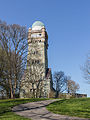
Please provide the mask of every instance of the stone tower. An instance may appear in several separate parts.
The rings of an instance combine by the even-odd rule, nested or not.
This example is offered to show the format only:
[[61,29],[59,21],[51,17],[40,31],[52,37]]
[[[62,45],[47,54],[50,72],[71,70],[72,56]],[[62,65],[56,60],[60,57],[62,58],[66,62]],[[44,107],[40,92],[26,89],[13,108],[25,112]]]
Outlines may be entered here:
[[28,48],[27,65],[27,69],[25,71],[24,75],[22,79],[22,85],[20,95],[20,97],[49,97],[51,86],[51,70],[52,69],[48,68],[48,59],[47,55],[48,43],[48,37],[45,27],[43,23],[39,21],[35,21],[37,22],[33,23],[32,28],[29,28],[28,35]]

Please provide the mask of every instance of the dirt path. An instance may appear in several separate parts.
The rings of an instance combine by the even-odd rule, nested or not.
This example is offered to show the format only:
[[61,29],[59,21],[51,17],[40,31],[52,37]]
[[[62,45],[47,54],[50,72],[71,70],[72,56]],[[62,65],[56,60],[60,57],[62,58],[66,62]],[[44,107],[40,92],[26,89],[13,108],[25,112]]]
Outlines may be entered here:
[[45,107],[49,104],[57,100],[47,100],[45,101],[34,102],[23,104],[16,106],[12,109],[13,111],[14,112],[19,115],[22,116],[26,117],[27,118],[31,118],[33,120],[90,120],[90,119],[74,117],[71,117],[63,115],[55,114],[51,112],[48,111]]

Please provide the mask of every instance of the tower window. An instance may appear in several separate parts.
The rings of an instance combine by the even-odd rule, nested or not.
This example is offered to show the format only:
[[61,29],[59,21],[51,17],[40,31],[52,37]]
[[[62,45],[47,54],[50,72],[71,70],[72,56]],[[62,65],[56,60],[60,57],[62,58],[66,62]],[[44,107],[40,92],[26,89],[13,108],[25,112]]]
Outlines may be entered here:
[[41,36],[41,34],[38,35]]
[[32,53],[35,54],[35,51]]
[[33,53],[34,55],[39,53],[37,52],[39,51],[34,51]]
[[32,60],[32,64],[34,64],[34,60]]
[[38,59],[37,62],[38,65],[40,63]]
[[30,89],[30,92],[32,92],[32,89]]
[[38,51],[36,51],[36,54],[38,54]]
[[32,64],[39,64],[41,62],[38,60],[32,60]]
[[40,63],[39,60],[35,60],[35,63],[38,64]]

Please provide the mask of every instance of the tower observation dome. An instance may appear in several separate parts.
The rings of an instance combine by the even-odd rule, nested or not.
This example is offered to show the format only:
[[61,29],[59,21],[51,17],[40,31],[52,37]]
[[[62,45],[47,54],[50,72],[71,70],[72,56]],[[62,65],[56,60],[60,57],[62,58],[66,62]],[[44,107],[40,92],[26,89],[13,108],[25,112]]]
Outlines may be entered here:
[[40,30],[44,27],[46,26],[40,21],[35,21],[32,25],[32,30]]

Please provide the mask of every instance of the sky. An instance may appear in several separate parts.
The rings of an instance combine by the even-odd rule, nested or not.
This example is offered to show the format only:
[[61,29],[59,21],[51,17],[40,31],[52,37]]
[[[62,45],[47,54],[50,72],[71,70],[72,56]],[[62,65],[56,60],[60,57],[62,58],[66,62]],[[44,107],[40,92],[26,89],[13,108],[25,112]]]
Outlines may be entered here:
[[17,24],[25,26],[28,28],[36,21],[38,20],[43,22],[45,26],[48,33],[49,48],[48,49],[48,60],[49,66],[52,70],[52,74],[55,71],[64,71],[66,76],[71,76],[71,79],[75,81],[80,84],[80,90],[77,92],[87,94],[89,98],[90,96],[90,84],[87,84],[85,79],[83,77],[83,73],[80,67],[84,64],[86,60],[86,56],[90,50],[90,0],[0,0],[0,20],[5,21],[9,24]]

